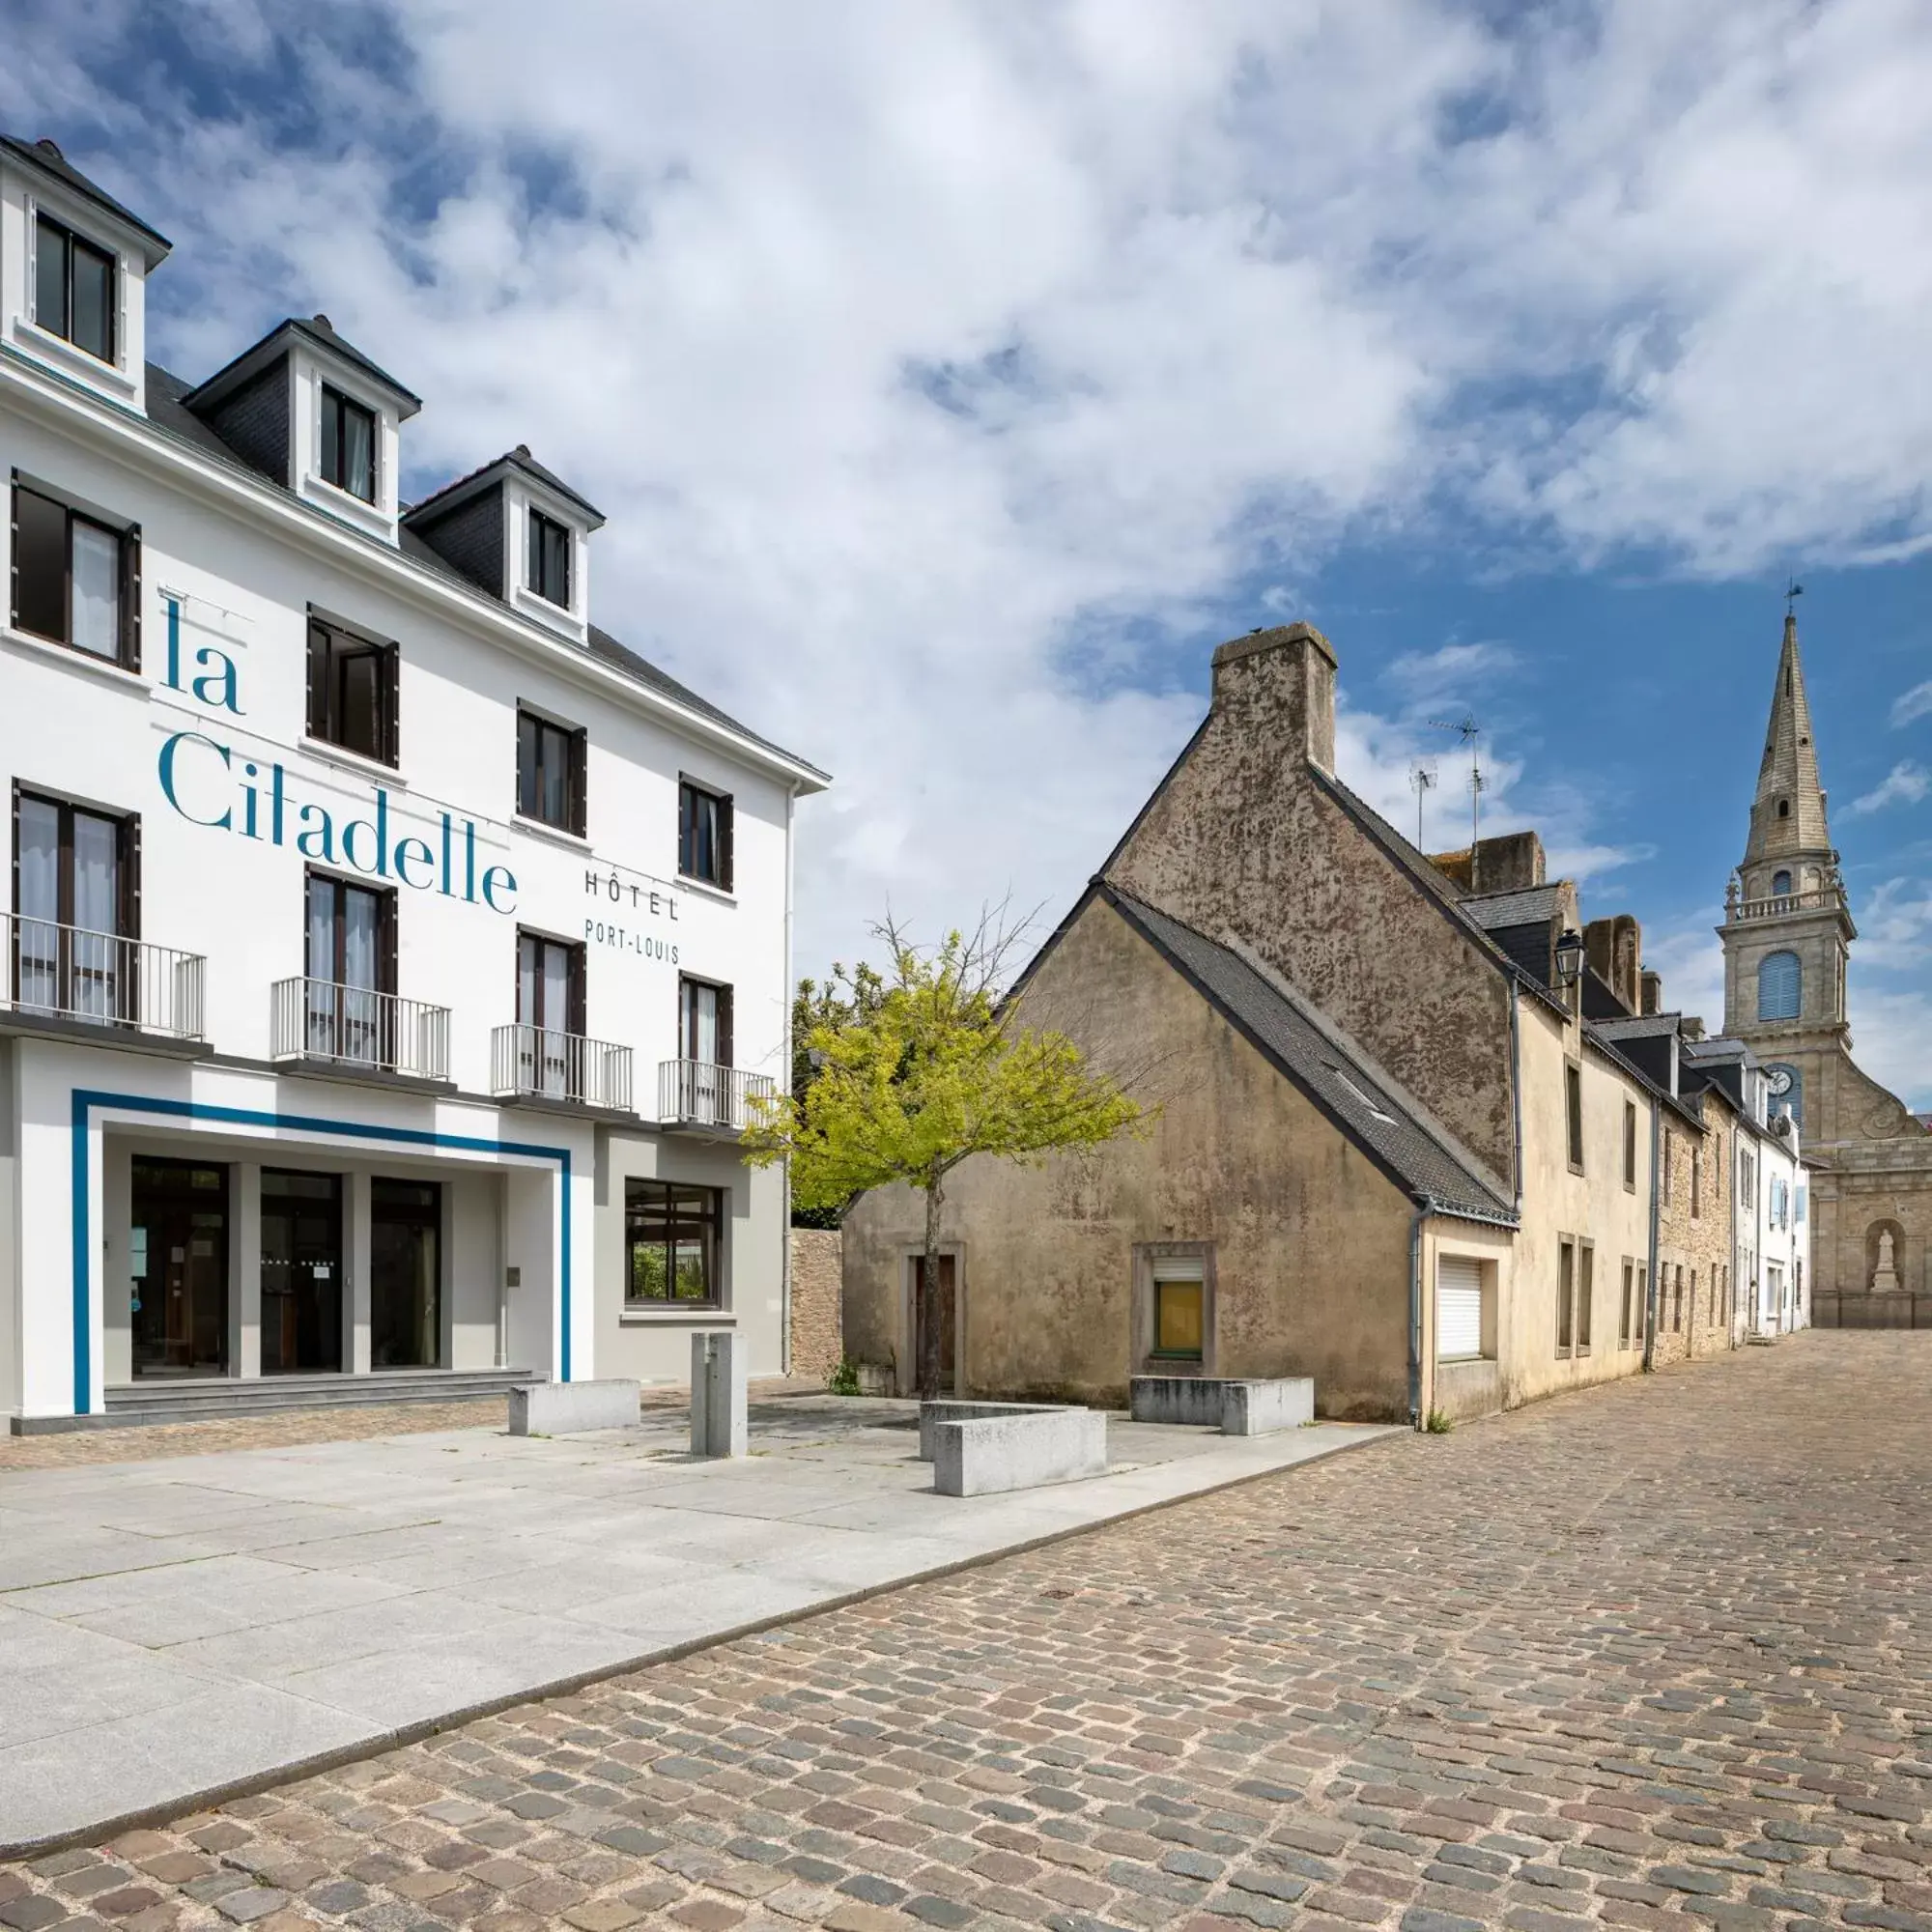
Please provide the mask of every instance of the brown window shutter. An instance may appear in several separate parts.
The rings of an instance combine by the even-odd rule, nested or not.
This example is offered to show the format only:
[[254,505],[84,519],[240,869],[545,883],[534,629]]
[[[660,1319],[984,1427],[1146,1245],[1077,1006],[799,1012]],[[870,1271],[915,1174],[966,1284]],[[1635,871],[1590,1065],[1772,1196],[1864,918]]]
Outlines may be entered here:
[[125,532],[122,545],[124,656],[126,668],[138,673],[141,668],[142,610],[142,540],[140,526],[132,526]]
[[584,947],[578,945],[570,948],[570,962],[567,1031],[581,1037],[586,1035],[586,966]]
[[718,1065],[728,1067],[735,1065],[733,1045],[733,1002],[732,987],[721,985],[717,990],[718,1015]]
[[734,838],[735,809],[734,802],[729,796],[719,799],[720,887],[726,891],[734,891]]
[[383,980],[382,991],[393,995],[398,991],[398,909],[396,893],[390,892],[384,895],[382,921]]
[[384,713],[386,760],[392,765],[400,765],[400,645],[391,643],[384,653],[386,707]]
[[586,836],[587,810],[587,732],[580,731],[571,736],[572,782],[572,832],[579,837]]
[[10,577],[9,620],[13,628],[18,628],[19,609],[19,482],[17,471],[13,473],[10,495],[10,538],[9,542]]

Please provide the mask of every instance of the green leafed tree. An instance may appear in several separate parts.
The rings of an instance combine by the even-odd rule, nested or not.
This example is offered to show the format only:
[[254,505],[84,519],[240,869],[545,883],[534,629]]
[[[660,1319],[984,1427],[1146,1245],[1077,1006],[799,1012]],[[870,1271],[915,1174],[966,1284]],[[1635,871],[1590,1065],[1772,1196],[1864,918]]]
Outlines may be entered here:
[[809,1078],[798,1090],[760,1104],[744,1141],[745,1157],[753,1166],[790,1161],[792,1197],[803,1208],[838,1208],[865,1190],[903,1180],[925,1194],[924,1241],[919,1288],[917,1387],[923,1398],[940,1393],[939,1243],[945,1182],[954,1168],[977,1154],[1036,1165],[1057,1151],[1096,1146],[1145,1125],[1145,1111],[1111,1076],[1091,1070],[1080,1048],[1064,1035],[1026,1027],[1021,997],[1000,1000],[997,981],[1013,939],[990,915],[970,935],[954,930],[935,950],[917,949],[891,922],[876,930],[892,955],[888,973],[845,982],[866,996],[834,1000],[812,1018],[799,1046]]

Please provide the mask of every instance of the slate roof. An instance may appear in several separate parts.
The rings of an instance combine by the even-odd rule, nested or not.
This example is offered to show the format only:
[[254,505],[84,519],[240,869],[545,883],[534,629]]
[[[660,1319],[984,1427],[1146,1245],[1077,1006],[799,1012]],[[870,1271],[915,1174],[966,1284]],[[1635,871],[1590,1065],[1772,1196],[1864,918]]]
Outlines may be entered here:
[[445,509],[455,508],[463,496],[496,470],[506,466],[520,469],[582,508],[600,526],[604,521],[603,514],[582,496],[531,455],[527,445],[522,444],[444,485],[405,511],[407,518],[432,521]]
[[200,384],[184,391],[189,402],[213,389],[233,371],[255,358],[266,359],[264,353],[285,334],[299,335],[346,359],[410,404],[409,414],[420,410],[422,400],[381,366],[336,332],[325,315],[308,318],[288,317]]
[[1363,1051],[1277,978],[1265,975],[1239,954],[1144,902],[1103,882],[1095,890],[1210,1004],[1405,1190],[1447,1215],[1514,1226],[1513,1204],[1405,1099]]
[[[830,783],[830,775],[777,743],[753,731],[593,624],[587,635],[587,653],[636,683],[693,711],[765,751],[783,758]],[[195,387],[155,363],[146,366],[148,422],[172,439],[189,444],[200,454],[258,482],[272,481],[242,461],[184,401]],[[477,596],[488,596],[405,525],[399,531],[399,548],[412,562]]]
[[1610,1039],[1667,1036],[1679,1029],[1682,1015],[1676,1011],[1662,1013],[1620,1016],[1602,1019],[1593,1022],[1598,1031]]
[[1559,912],[1562,897],[1559,885],[1546,885],[1502,893],[1463,897],[1460,903],[1464,913],[1485,930],[1492,931],[1531,923],[1545,924]]
[[153,227],[71,164],[53,142],[43,139],[31,143],[12,135],[0,132],[0,148],[53,176],[69,187],[133,228],[154,242],[159,252],[152,258],[156,262],[172,250],[172,243]]

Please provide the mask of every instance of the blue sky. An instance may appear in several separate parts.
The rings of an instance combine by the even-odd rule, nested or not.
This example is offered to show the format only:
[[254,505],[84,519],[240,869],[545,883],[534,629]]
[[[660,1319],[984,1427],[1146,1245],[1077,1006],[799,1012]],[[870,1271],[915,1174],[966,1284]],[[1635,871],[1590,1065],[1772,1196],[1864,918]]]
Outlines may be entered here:
[[522,440],[607,509],[592,594],[602,622],[840,780],[801,821],[799,966],[855,955],[886,907],[928,932],[1005,894],[1056,918],[1194,724],[1214,642],[1263,622],[1308,616],[1334,639],[1343,666],[1343,775],[1407,827],[1411,760],[1437,760],[1431,826],[1449,843],[1464,825],[1463,756],[1428,720],[1474,713],[1493,780],[1486,825],[1535,824],[1594,912],[1634,910],[1672,1000],[1719,1019],[1714,923],[1743,840],[1789,572],[1807,586],[1799,608],[1821,753],[1860,928],[1852,1011],[1861,1060],[1918,1106],[1932,1105],[1932,405],[1923,325],[1932,308],[1932,18],[1918,0],[1562,0],[1512,8],[1430,0],[1043,0],[1041,5],[550,0],[535,38],[523,0],[443,7],[262,0],[13,0],[0,128],[51,136],[178,243],[153,287],[153,353],[193,378],[286,314],[318,310],[426,398],[407,445],[418,490]]

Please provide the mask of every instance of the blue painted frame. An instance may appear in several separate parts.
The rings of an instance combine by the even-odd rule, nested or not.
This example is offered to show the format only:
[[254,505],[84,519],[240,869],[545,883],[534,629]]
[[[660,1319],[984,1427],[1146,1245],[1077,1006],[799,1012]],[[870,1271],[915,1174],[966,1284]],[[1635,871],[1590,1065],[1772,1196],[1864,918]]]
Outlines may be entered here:
[[92,1113],[98,1106],[168,1118],[280,1129],[401,1145],[511,1155],[555,1162],[563,1193],[560,1271],[560,1315],[559,1380],[572,1379],[572,1320],[571,1158],[569,1149],[335,1120],[74,1088],[71,1099],[74,1415],[92,1412],[90,1137]]

